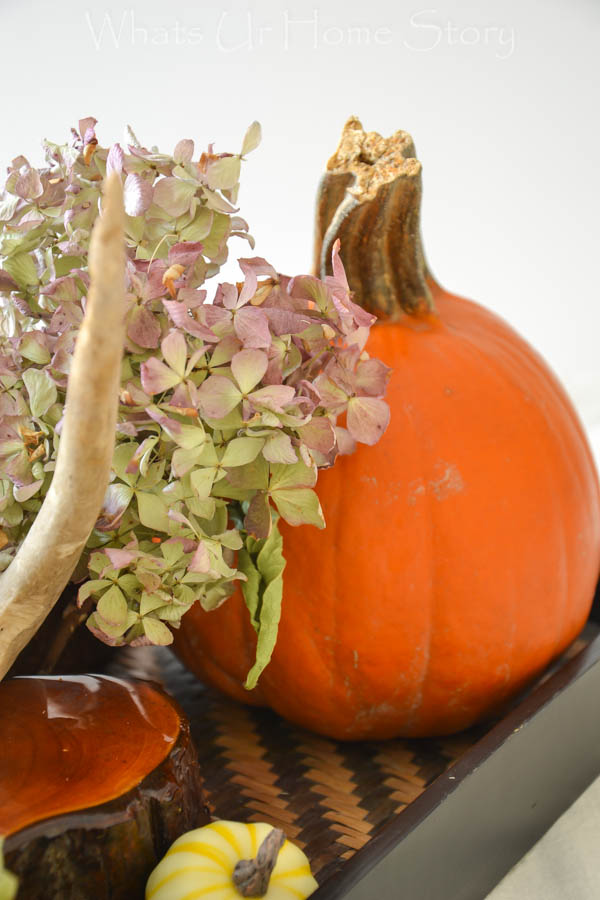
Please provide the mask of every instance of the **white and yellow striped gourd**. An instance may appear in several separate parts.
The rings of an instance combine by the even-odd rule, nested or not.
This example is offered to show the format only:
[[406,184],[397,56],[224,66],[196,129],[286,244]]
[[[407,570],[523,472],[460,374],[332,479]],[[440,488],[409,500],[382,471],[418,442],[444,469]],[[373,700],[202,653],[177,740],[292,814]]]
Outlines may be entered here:
[[[210,824],[187,833],[178,838],[150,875],[146,888],[146,900],[240,900],[241,895],[233,880],[234,867],[241,860],[254,859],[263,841],[274,827],[265,823],[242,823],[226,821],[216,821]],[[318,885],[311,873],[309,863],[304,853],[287,839],[280,850],[264,896],[265,900],[303,900],[313,893]]]

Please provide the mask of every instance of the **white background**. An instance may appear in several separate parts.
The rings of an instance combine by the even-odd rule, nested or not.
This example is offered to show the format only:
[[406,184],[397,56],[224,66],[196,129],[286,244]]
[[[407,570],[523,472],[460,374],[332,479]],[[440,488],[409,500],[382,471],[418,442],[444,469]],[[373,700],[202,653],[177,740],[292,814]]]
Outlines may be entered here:
[[[413,133],[425,171],[424,230],[427,254],[435,275],[450,290],[481,301],[510,321],[545,356],[571,392],[600,452],[600,361],[597,351],[600,321],[596,280],[600,143],[597,54],[600,43],[600,3],[590,0],[461,2],[388,0],[308,0],[192,3],[181,0],[134,0],[128,3],[69,0],[0,0],[0,64],[2,68],[0,159],[2,167],[20,152],[41,164],[40,138],[62,141],[80,117],[92,115],[99,119],[98,136],[103,145],[122,139],[124,124],[130,123],[143,143],[171,150],[179,137],[194,137],[200,146],[215,140],[217,150],[238,150],[245,127],[255,118],[263,124],[264,142],[246,163],[240,197],[241,210],[257,239],[256,252],[289,274],[308,270],[311,262],[313,209],[316,182],[349,114],[358,114],[366,128],[388,134],[400,127]],[[239,243],[237,253],[248,256],[247,245]]]

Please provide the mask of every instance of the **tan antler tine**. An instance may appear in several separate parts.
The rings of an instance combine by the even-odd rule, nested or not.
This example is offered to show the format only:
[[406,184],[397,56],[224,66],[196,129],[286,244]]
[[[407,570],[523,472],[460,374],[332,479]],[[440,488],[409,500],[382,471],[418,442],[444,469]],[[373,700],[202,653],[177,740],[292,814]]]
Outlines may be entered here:
[[9,567],[0,577],[0,679],[4,675],[51,610],[71,576],[100,511],[109,479],[115,439],[121,361],[124,343],[125,256],[123,194],[120,176],[114,173],[107,177],[104,185],[101,214],[94,225],[89,254],[91,280],[84,320],[77,339],[68,382],[65,412],[55,471],[49,491],[30,530]]

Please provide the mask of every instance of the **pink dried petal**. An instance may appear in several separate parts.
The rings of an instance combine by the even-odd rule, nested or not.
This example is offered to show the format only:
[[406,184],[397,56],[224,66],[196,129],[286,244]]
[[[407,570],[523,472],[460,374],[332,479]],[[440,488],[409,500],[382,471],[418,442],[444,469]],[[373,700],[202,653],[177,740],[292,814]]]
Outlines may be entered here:
[[238,305],[238,291],[235,285],[228,283],[223,283],[218,286],[214,299],[214,303],[230,310],[235,309]]
[[11,291],[18,290],[18,286],[10,274],[3,269],[0,268],[0,292],[7,292]]
[[114,569],[118,570],[127,567],[140,554],[137,552],[125,549],[111,548],[106,548],[104,551],[108,557]]
[[180,331],[173,329],[168,334],[161,343],[161,350],[164,358],[169,367],[182,378],[185,373],[185,367],[187,356],[187,344],[184,336]]
[[181,381],[181,377],[170,368],[155,357],[151,357],[140,365],[141,380],[144,391],[151,395],[162,393],[176,386]]
[[205,418],[212,419],[220,419],[229,414],[240,402],[242,396],[236,385],[228,378],[218,375],[212,375],[203,382],[198,391],[198,400],[200,411]]
[[236,334],[246,348],[268,348],[271,344],[271,333],[269,327],[269,322],[264,311],[260,309],[252,307],[244,307],[237,310],[233,320],[234,329]]
[[176,145],[173,152],[173,158],[176,163],[187,163],[191,161],[194,153],[194,141],[190,139],[181,139]]
[[283,309],[274,307],[262,307],[261,310],[268,318],[272,332],[277,336],[288,334],[300,334],[315,321],[309,315],[298,313],[292,310]]
[[249,397],[249,399],[253,406],[264,407],[274,412],[283,412],[285,406],[292,402],[295,397],[295,389],[287,385],[270,385],[253,392]]
[[144,306],[135,305],[132,309],[127,329],[127,333],[131,340],[141,347],[152,349],[158,347],[161,331],[160,323],[156,317]]
[[187,212],[190,208],[192,198],[196,192],[197,186],[191,183],[176,177],[165,177],[156,182],[154,189],[154,202],[163,209],[170,215],[177,218]]
[[170,265],[175,264],[179,264],[187,267],[195,262],[201,254],[203,245],[199,242],[184,241],[177,243],[170,248],[168,255],[168,261]]
[[87,140],[89,141],[89,135],[93,134],[95,126],[98,120],[93,117],[85,117],[87,118],[80,119],[78,123],[79,134],[84,142]]
[[345,455],[353,454],[356,448],[356,442],[347,429],[340,426],[336,426],[335,429],[337,444],[338,449],[340,454]]
[[255,272],[250,268],[246,274],[245,280],[237,303],[237,307],[242,307],[255,295],[258,284]]
[[326,456],[334,449],[336,442],[336,437],[334,427],[331,421],[326,417],[315,417],[307,424],[299,428],[299,433],[302,440],[309,448],[317,451]]
[[35,199],[39,197],[43,194],[43,188],[39,173],[37,170],[27,165],[18,177],[14,187],[14,193],[23,199]]
[[377,397],[382,397],[385,393],[392,369],[379,360],[370,358],[366,360],[360,360],[357,366],[354,381],[355,388],[358,395],[365,395]]
[[119,143],[115,143],[111,147],[107,156],[106,165],[106,171],[107,175],[114,171],[121,175],[123,170],[124,154],[123,150]]
[[75,301],[79,299],[80,293],[76,280],[72,275],[59,277],[40,288],[40,292],[46,295],[52,296],[56,300],[62,303],[64,301]]
[[125,212],[130,216],[139,216],[148,210],[152,203],[153,193],[153,187],[151,183],[136,173],[131,173],[126,176],[124,187],[124,198]]
[[370,397],[353,397],[348,401],[347,426],[351,436],[361,443],[372,445],[376,443],[385,431],[389,423],[390,417],[390,408],[383,400]]
[[346,277],[345,270],[340,255],[340,251],[341,243],[339,237],[334,243],[332,251],[332,263],[333,277],[343,288],[349,294],[349,285]]
[[197,546],[195,553],[188,567],[188,571],[202,573],[208,573],[211,568],[210,558],[206,544],[202,541],[200,541]]
[[264,446],[262,452],[264,457],[270,462],[277,464],[293,464],[297,462],[298,458],[289,435],[283,432],[279,432],[269,437]]
[[167,311],[170,318],[176,327],[190,334],[203,340],[212,341],[218,340],[211,330],[197,321],[189,312],[196,307],[185,301],[181,302],[176,300],[171,301],[163,300],[163,305]]
[[[238,260],[240,267],[246,276],[249,272],[253,272],[256,277],[269,277],[278,280],[278,274],[271,264],[267,262],[264,258],[257,257],[251,258],[242,258]],[[242,219],[236,218],[232,220],[232,227],[240,227],[238,222],[242,223],[244,229],[248,228],[247,223]]]

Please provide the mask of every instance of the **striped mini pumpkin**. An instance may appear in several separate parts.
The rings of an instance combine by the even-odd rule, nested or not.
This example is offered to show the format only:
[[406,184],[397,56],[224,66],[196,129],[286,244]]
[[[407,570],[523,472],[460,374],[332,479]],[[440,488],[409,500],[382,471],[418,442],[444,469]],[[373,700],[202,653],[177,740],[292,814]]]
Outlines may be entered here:
[[[189,832],[178,838],[150,875],[146,888],[146,900],[223,900],[239,900],[241,895],[233,880],[233,870],[239,861],[256,857],[259,847],[274,827],[265,823],[242,823],[226,821],[216,821],[208,825]],[[317,883],[311,873],[309,863],[305,855],[296,845],[286,840],[279,852],[265,895],[265,900],[305,900],[317,887]]]

